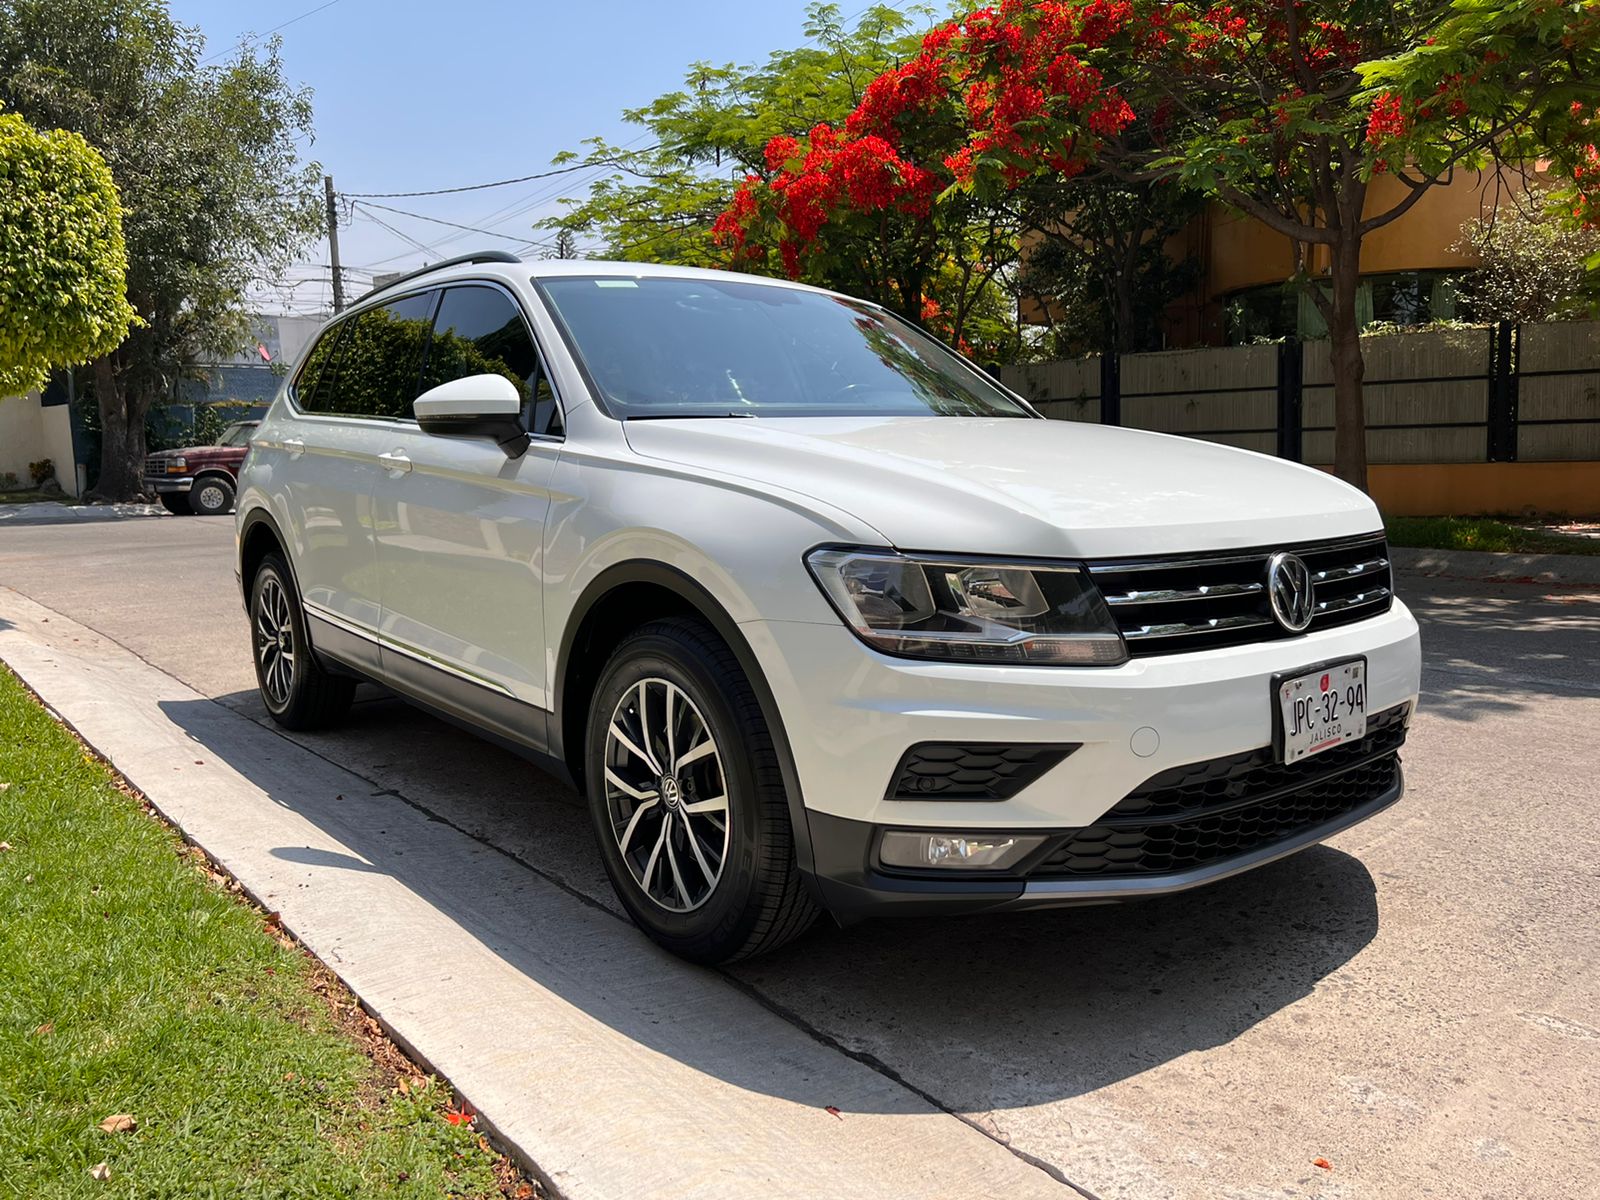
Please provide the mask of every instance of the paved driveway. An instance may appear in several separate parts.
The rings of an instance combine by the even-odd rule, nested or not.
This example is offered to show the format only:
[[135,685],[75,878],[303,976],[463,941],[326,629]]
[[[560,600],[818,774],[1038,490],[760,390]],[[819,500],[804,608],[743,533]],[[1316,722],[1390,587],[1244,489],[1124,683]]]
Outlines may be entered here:
[[[1399,586],[1426,626],[1425,698],[1406,757],[1410,792],[1398,807],[1321,848],[1201,893],[1127,907],[819,929],[786,951],[733,970],[732,979],[784,1017],[1059,1170],[1079,1188],[1102,1197],[1573,1197],[1592,1189],[1600,1073],[1600,760],[1592,732],[1600,720],[1600,597],[1594,590],[1402,577]],[[87,526],[0,529],[0,582],[91,627],[231,708],[260,717],[231,566],[231,520],[162,518]],[[297,740],[614,912],[615,907],[575,799],[523,762],[374,693],[344,731]]]

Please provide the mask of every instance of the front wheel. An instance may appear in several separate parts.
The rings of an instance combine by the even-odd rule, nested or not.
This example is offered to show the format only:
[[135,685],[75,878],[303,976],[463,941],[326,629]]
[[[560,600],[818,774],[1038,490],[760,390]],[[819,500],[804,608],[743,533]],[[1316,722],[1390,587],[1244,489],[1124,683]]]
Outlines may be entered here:
[[279,555],[271,552],[262,561],[252,581],[250,611],[252,649],[260,697],[275,723],[293,730],[313,730],[333,725],[347,713],[353,698],[356,681],[328,673],[317,660],[307,638],[304,616],[288,567]]
[[590,708],[586,745],[587,801],[605,865],[616,892],[636,923],[655,941],[683,958],[706,963],[726,962],[773,949],[803,932],[817,916],[796,864],[788,800],[772,739],[750,684],[729,648],[700,622],[673,618],[646,625],[620,645],[603,671]]
[[195,513],[201,515],[222,515],[231,510],[235,499],[235,489],[230,481],[220,476],[206,476],[195,483],[188,497],[188,503]]

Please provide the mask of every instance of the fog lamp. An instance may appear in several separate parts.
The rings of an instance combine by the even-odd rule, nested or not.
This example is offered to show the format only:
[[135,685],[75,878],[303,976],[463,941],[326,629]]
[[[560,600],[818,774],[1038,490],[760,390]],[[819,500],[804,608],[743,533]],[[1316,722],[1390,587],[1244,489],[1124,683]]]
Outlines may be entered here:
[[929,869],[967,871],[981,870],[1000,871],[1014,866],[1046,840],[1041,836],[970,833],[933,833],[902,831],[886,831],[883,836],[880,848],[880,858],[884,865],[905,869]]

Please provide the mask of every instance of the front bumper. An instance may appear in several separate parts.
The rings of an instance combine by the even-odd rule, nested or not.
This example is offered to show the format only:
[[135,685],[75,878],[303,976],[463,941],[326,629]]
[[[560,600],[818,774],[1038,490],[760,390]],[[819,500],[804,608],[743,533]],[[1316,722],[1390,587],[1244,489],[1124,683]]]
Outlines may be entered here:
[[1402,797],[1404,786],[1398,771],[1395,784],[1356,809],[1242,853],[1189,869],[1160,874],[1074,878],[942,878],[881,870],[877,862],[877,845],[883,829],[875,825],[814,813],[810,815],[810,832],[815,860],[814,881],[823,904],[836,919],[846,922],[870,915],[952,914],[1106,904],[1177,893],[1210,884],[1274,862],[1320,843],[1390,807]]
[[193,476],[175,477],[163,476],[161,477],[147,477],[142,480],[142,487],[148,492],[156,494],[187,494],[192,490],[195,480]]
[[[1110,669],[945,664],[890,658],[866,648],[841,626],[757,621],[743,626],[770,685],[790,744],[807,812],[814,878],[821,898],[836,916],[849,917],[869,911],[966,911],[1104,902],[1182,890],[1232,875],[1314,844],[1394,803],[1402,793],[1400,778],[1351,808],[1224,859],[1165,874],[1077,879],[908,877],[876,867],[875,847],[883,829],[1059,834],[1090,828],[1141,785],[1170,769],[1256,751],[1273,743],[1272,678],[1348,658],[1367,658],[1368,715],[1415,706],[1421,673],[1417,622],[1398,601],[1389,612],[1370,620],[1288,640],[1141,659]],[[1022,746],[1073,744],[1079,748],[1004,800],[902,799],[888,786],[908,748],[925,742]]]

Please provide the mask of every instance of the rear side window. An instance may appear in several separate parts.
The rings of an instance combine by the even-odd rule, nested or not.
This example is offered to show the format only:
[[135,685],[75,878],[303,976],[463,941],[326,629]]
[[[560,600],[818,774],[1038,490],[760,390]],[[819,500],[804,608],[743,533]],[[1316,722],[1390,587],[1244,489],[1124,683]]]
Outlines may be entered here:
[[330,327],[321,334],[308,354],[295,380],[293,392],[296,403],[303,411],[320,411],[316,406],[316,392],[319,383],[335,353],[337,342],[345,327],[345,322]]
[[423,373],[423,391],[458,378],[481,374],[499,374],[513,381],[522,392],[527,428],[536,435],[558,435],[562,432],[559,406],[519,306],[511,297],[495,288],[471,285],[445,289],[434,324],[434,334]]

